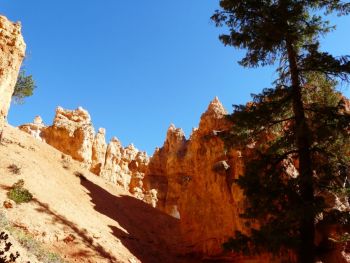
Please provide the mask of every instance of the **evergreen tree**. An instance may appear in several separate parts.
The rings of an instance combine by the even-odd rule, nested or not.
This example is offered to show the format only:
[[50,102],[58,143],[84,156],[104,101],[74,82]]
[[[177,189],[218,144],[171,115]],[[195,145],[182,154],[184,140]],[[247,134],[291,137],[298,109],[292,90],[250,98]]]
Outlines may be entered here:
[[36,88],[34,80],[32,76],[33,75],[26,75],[25,69],[21,69],[19,73],[12,97],[13,97],[16,103],[23,103],[24,99],[25,98],[33,95],[33,90]]
[[[255,156],[246,166],[246,172],[238,181],[249,201],[244,217],[259,220],[261,227],[253,228],[250,237],[238,232],[225,246],[245,252],[254,251],[259,252],[261,248],[277,253],[284,249],[296,249],[299,262],[315,262],[315,223],[318,215],[327,209],[324,200],[318,190],[336,191],[344,180],[349,162],[345,147],[348,143],[348,134],[349,116],[345,110],[344,99],[334,91],[335,79],[347,81],[350,70],[349,60],[347,56],[336,58],[325,52],[320,52],[318,37],[334,29],[320,13],[329,14],[335,12],[339,15],[347,15],[350,10],[350,4],[335,0],[323,1],[279,0],[274,1],[220,0],[221,8],[212,17],[217,26],[225,26],[230,32],[220,36],[221,41],[226,45],[247,49],[247,53],[239,63],[246,67],[254,67],[272,64],[279,60],[278,72],[280,77],[274,82],[275,88],[265,89],[262,94],[254,96],[254,102],[246,106],[237,106],[233,115],[234,126],[232,131],[226,135],[227,141],[232,143],[239,141],[243,144],[259,145],[255,150]],[[290,175],[289,167],[296,167],[295,177]]]

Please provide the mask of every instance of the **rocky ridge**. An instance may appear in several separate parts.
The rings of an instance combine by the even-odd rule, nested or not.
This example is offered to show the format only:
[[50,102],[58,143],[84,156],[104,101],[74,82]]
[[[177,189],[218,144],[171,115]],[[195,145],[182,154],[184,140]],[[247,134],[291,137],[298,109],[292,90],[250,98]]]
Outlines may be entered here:
[[133,144],[123,147],[120,141],[114,136],[107,145],[105,136],[106,132],[104,128],[99,128],[96,134],[91,119],[90,114],[80,106],[75,110],[68,110],[61,107],[57,107],[52,126],[45,126],[42,121],[41,117],[37,116],[32,123],[24,124],[18,127],[21,130],[40,140],[44,141],[58,150],[78,161],[82,162],[90,171],[99,176],[136,194],[138,198],[143,199],[145,195],[142,190],[142,181],[149,159],[146,153],[138,150]]

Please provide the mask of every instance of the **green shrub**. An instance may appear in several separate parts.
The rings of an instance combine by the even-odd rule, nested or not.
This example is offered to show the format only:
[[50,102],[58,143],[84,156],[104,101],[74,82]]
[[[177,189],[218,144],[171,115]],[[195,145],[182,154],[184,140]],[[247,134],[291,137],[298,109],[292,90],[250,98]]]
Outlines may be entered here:
[[33,91],[36,87],[35,82],[32,76],[33,75],[27,75],[24,69],[22,68],[19,73],[17,80],[12,97],[14,98],[14,102],[19,104],[23,103],[25,98],[33,95]]
[[20,179],[22,180],[19,180],[14,184],[13,185],[7,194],[8,198],[16,202],[17,204],[24,203],[31,201],[33,197],[31,193],[26,189],[22,186],[24,186],[24,180]]

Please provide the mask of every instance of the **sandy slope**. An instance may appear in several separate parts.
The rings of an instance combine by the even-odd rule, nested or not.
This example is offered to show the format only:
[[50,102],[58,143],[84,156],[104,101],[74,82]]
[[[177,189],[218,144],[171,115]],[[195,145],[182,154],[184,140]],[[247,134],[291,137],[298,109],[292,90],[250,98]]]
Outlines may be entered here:
[[[151,262],[194,262],[189,259],[179,257],[179,245],[178,224],[177,220],[166,215],[134,198],[122,189],[113,186],[84,169],[80,163],[71,160],[50,146],[35,139],[13,127],[7,126],[4,131],[4,138],[3,143],[0,147],[0,200],[1,210],[5,212],[7,217],[19,227],[34,235],[36,239],[42,241],[48,248],[57,252],[69,262]],[[34,201],[26,204],[16,205],[11,209],[3,209],[2,204],[5,199],[8,188],[19,179],[24,179],[26,188],[34,195]],[[11,174],[7,168],[11,163],[21,167],[21,175]],[[79,177],[78,172],[84,175]]]

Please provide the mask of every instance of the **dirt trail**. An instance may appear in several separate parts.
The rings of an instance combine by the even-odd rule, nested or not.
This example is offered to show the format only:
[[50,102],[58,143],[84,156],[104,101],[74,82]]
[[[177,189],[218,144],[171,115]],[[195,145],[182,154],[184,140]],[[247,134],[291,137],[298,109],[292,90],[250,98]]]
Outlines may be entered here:
[[[75,162],[52,147],[35,139],[13,127],[9,126],[4,129],[3,142],[0,146],[0,209],[10,221],[20,228],[24,229],[37,240],[43,243],[46,248],[59,254],[66,260],[70,262],[126,262],[130,263],[139,262],[147,263],[168,262],[196,262],[181,256],[181,245],[178,220],[167,215],[136,199],[122,189],[110,184],[83,168],[81,163]],[[10,186],[20,179],[24,179],[26,188],[34,195],[34,200],[26,204],[16,205],[11,209],[2,208],[3,201],[7,199],[6,193]],[[20,174],[12,174],[7,167],[12,164],[17,165],[20,169]]]

